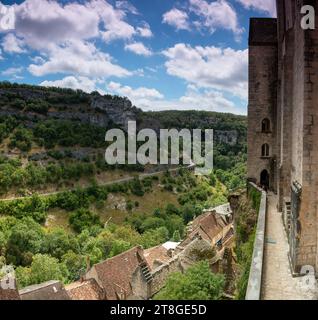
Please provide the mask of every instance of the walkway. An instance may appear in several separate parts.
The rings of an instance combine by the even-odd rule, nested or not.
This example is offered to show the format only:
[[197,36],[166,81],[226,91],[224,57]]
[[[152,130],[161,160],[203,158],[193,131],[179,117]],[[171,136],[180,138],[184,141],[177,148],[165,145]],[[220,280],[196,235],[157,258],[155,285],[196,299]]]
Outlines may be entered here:
[[264,260],[262,286],[262,300],[309,300],[316,299],[316,283],[312,277],[299,277],[293,278],[291,272],[288,259],[288,243],[282,220],[281,213],[277,212],[276,206],[277,202],[277,197],[272,194],[268,194],[268,207],[266,223]]

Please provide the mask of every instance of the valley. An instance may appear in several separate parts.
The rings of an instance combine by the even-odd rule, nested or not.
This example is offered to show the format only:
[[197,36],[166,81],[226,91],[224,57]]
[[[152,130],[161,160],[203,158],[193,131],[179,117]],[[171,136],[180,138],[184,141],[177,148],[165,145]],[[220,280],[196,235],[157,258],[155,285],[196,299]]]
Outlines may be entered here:
[[[128,99],[111,96],[102,96],[97,93],[87,94],[83,92],[66,89],[35,87],[0,82],[0,265],[14,265],[19,288],[55,279],[67,285],[80,279],[88,267],[126,252],[138,245],[145,249],[153,248],[169,241],[179,243],[187,237],[189,223],[208,209],[227,203],[229,194],[245,186],[246,136],[246,119],[241,116],[204,112],[143,112],[132,105]],[[104,135],[108,128],[124,128],[128,120],[136,120],[139,128],[148,127],[156,131],[160,128],[215,129],[214,171],[208,176],[195,176],[191,167],[177,166],[106,165],[103,155],[107,146]]]

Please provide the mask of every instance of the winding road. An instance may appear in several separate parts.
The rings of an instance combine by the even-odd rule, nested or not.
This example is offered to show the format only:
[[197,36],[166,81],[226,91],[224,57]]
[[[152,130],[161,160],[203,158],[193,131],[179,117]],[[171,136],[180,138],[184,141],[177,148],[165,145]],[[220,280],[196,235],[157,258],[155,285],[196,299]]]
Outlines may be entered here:
[[[175,172],[181,169],[182,168],[190,170],[194,169],[197,166],[193,163],[192,162],[189,166],[183,167],[179,167],[167,170],[157,171],[158,172],[145,173],[135,176],[128,177],[110,181],[103,183],[104,184],[99,184],[99,186],[106,186],[115,184],[119,184],[131,181],[137,177],[141,180],[145,179],[145,178],[159,175],[164,173],[168,171],[169,172]],[[54,195],[68,191],[74,191],[78,188],[70,188],[72,189],[57,191],[46,193],[38,193],[36,194],[40,196],[43,197]],[[0,199],[0,203],[2,200],[3,202],[8,201],[21,200],[29,198],[30,198],[34,195],[29,195],[27,196],[14,197],[3,198],[5,199]]]

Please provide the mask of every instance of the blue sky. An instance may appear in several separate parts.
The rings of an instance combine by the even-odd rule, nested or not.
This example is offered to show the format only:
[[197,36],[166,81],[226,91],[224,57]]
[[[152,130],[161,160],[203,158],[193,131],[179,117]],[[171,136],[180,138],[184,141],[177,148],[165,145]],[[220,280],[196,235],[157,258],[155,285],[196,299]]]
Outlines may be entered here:
[[[103,0],[81,1],[52,0],[0,1],[3,5],[7,5],[7,16],[9,8],[13,8],[15,22],[9,30],[0,24],[0,80],[51,86],[69,87],[89,92],[95,90],[106,93],[128,96],[136,106],[145,110],[188,110],[193,109],[246,114],[247,98],[247,43],[249,17],[254,16],[270,17],[275,15],[275,7],[274,0],[132,0],[127,1]],[[0,22],[5,14],[0,15]]]

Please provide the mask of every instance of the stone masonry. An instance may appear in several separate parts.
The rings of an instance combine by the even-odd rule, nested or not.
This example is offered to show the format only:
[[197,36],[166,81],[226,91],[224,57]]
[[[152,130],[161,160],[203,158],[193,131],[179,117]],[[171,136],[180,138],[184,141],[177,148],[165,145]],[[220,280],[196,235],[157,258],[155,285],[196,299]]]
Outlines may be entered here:
[[[248,120],[248,178],[256,183],[272,190],[278,195],[278,210],[283,211],[289,243],[289,257],[293,273],[299,274],[303,266],[312,266],[318,274],[318,254],[317,250],[318,236],[318,121],[318,26],[313,30],[302,30],[301,25],[301,7],[305,5],[313,5],[317,15],[318,9],[318,0],[278,0],[277,5],[277,19],[251,19],[249,46],[249,97]],[[282,210],[291,207],[287,210]]]

